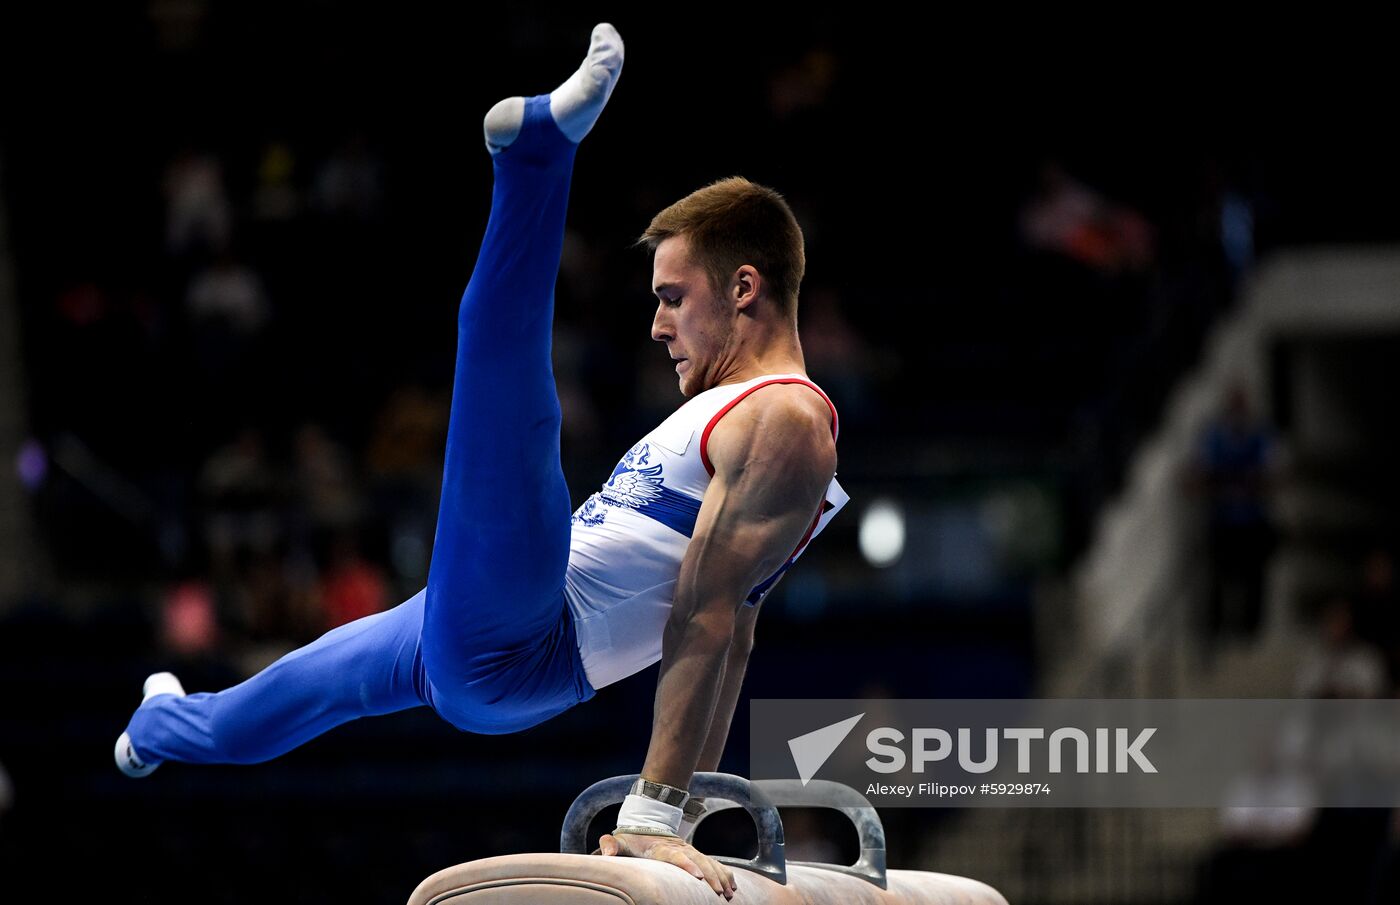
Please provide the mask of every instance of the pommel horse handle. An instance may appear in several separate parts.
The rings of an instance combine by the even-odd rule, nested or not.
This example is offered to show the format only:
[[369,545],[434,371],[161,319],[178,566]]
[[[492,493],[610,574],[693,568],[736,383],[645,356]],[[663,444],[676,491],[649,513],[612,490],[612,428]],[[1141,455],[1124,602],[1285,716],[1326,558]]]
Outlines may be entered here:
[[[734,774],[702,772],[694,775],[690,787],[691,794],[706,799],[707,809],[701,819],[721,810],[743,808],[755,822],[758,843],[756,856],[751,861],[720,855],[715,860],[761,874],[785,886],[787,879],[782,822],[772,798],[780,798],[786,805],[826,807],[842,811],[854,822],[862,855],[856,864],[848,866],[809,862],[792,863],[854,875],[883,889],[887,889],[885,840],[883,827],[875,810],[855,789],[833,782],[813,780],[803,787],[796,779],[752,782]],[[587,854],[587,831],[593,819],[607,806],[621,802],[637,776],[633,773],[602,780],[585,789],[569,807],[561,828],[561,853]]]

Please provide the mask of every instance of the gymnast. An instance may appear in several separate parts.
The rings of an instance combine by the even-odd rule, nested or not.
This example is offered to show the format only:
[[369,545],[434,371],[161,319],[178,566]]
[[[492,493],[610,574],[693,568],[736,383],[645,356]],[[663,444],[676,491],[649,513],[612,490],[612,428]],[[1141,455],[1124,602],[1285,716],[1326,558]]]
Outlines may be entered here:
[[561,413],[551,365],[553,305],[575,151],[608,102],[623,67],[624,43],[611,24],[595,26],[580,68],[550,94],[506,98],[488,111],[483,126],[494,174],[490,217],[458,314],[458,342],[439,516],[426,588],[396,607],[338,627],[230,689],[187,694],[171,672],[153,673],[114,753],[121,771],[137,778],[165,762],[244,764],[270,760],[351,719],[427,706],[461,731],[495,734],[524,730],[592,697],[597,690],[661,660],[650,744],[640,777],[623,803],[615,830],[599,839],[600,854],[648,857],[673,863],[732,899],[733,873],[686,842],[704,804],[686,793],[694,772],[717,770],[751,649],[756,617],[765,595],[848,498],[835,480],[837,416],[831,401],[806,375],[797,329],[797,300],[805,263],[802,231],[781,194],[736,176],[707,185],[659,212],[637,242],[651,253],[656,307],[650,336],[667,347],[686,402],[627,452],[603,485],[573,514],[560,460]]

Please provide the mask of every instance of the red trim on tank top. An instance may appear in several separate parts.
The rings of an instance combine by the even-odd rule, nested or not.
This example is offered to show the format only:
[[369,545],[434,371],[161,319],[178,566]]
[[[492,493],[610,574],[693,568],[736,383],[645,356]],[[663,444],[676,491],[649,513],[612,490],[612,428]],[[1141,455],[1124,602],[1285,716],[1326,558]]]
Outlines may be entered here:
[[[710,419],[703,431],[700,443],[700,460],[711,478],[714,474],[714,468],[708,456],[707,447],[708,439],[713,429],[720,419],[731,409],[750,394],[758,389],[773,384],[791,384],[796,383],[806,385],[818,393],[831,409],[833,440],[839,436],[839,422],[836,408],[827,395],[811,381],[801,378],[774,378],[759,383],[745,390],[724,406]],[[798,549],[805,544],[811,533],[809,528],[808,536],[804,538]],[[819,508],[818,519],[821,513]],[[812,527],[815,528],[815,520]]]

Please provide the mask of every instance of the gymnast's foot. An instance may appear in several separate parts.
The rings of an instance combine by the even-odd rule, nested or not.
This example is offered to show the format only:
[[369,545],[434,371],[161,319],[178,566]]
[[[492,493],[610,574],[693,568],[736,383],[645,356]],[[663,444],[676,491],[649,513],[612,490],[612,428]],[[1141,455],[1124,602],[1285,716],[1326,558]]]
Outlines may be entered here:
[[[593,28],[588,54],[578,69],[549,95],[550,112],[561,132],[572,142],[578,143],[591,129],[609,98],[620,74],[624,56],[623,41],[615,28],[609,23],[600,23]],[[500,101],[487,114],[483,123],[487,148],[493,156],[508,147],[520,133],[523,124],[526,98],[517,96]]]
[[[125,775],[135,778],[147,776],[157,768],[160,762],[145,762],[137,755],[127,732],[124,731],[118,739],[115,750],[116,764]],[[142,704],[159,695],[172,695],[183,697],[187,694],[177,677],[167,671],[149,675],[143,686],[143,695]]]

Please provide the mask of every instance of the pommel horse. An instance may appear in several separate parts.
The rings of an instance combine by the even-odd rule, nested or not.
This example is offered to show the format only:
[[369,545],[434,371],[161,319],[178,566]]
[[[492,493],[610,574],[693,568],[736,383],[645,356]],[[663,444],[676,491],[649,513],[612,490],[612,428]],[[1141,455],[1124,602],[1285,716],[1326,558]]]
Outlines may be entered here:
[[[885,834],[876,810],[854,788],[813,779],[805,788],[795,781],[751,782],[734,774],[696,773],[689,789],[708,803],[704,817],[725,809],[744,808],[756,824],[758,852],[749,860],[717,855],[717,860],[742,871],[732,905],[1008,905],[994,888],[974,880],[941,873],[886,869]],[[712,905],[723,900],[706,885],[668,863],[632,857],[601,857],[588,854],[587,833],[592,820],[607,806],[621,802],[637,775],[616,776],[594,784],[577,797],[564,817],[559,854],[516,854],[476,860],[438,871],[418,885],[408,905]],[[774,798],[789,804],[830,807],[844,812],[856,827],[861,855],[853,866],[786,860],[783,829]]]

